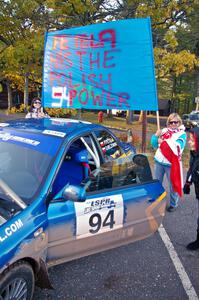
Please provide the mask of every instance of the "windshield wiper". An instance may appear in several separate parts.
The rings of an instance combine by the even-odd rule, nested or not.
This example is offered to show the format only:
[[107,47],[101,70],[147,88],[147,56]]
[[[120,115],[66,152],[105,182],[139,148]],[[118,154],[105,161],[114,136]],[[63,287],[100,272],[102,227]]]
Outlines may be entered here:
[[9,186],[1,179],[0,180],[0,187],[5,194],[7,196],[20,207],[23,209],[25,209],[27,206],[23,201]]

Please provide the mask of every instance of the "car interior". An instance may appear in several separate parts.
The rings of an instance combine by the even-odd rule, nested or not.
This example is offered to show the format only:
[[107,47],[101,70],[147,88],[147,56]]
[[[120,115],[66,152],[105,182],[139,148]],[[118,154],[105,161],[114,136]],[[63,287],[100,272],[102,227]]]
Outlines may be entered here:
[[79,185],[82,181],[88,177],[91,172],[100,166],[99,158],[96,147],[95,147],[94,143],[91,138],[86,136],[87,137],[82,137],[74,141],[69,148],[65,156],[54,182],[52,192],[53,196],[62,190],[64,186],[68,183],[72,185]]

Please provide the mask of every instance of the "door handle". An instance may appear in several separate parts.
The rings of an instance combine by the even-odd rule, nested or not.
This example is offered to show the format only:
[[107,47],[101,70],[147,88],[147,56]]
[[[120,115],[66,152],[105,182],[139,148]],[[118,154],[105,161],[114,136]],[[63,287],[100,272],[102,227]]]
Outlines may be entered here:
[[41,235],[42,233],[43,235],[43,227],[41,227],[36,231],[34,232],[34,236],[35,238]]

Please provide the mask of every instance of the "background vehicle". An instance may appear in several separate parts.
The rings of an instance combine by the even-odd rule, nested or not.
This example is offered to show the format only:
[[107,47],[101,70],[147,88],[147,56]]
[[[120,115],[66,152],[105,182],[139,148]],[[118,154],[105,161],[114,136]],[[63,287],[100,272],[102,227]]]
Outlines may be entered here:
[[165,209],[165,192],[159,181],[153,180],[147,158],[140,154],[136,154],[133,147],[129,144],[122,143],[105,127],[75,120],[53,119],[47,119],[39,120],[27,119],[4,123],[0,123],[0,183],[0,299],[19,299],[22,294],[24,299],[31,299],[33,294],[35,281],[38,286],[47,288],[51,287],[47,271],[48,267],[87,255],[122,245],[145,238],[155,232],[162,221]]
[[123,110],[119,110],[113,109],[112,112],[112,114],[118,117],[122,117],[126,118],[127,112]]
[[192,127],[199,126],[199,111],[193,111],[189,114],[184,114],[182,117],[183,123],[185,126],[187,130],[191,128]]
[[199,124],[199,111],[192,111],[189,115],[189,120],[192,122],[196,122],[198,126]]

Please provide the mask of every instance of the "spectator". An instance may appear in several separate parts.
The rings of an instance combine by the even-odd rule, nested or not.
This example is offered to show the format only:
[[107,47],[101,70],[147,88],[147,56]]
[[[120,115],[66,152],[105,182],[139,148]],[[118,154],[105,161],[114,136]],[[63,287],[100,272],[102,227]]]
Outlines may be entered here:
[[32,101],[30,109],[28,113],[25,118],[49,118],[49,116],[45,110],[41,105],[41,101],[40,98],[34,98]]
[[[185,195],[190,193],[190,187],[192,183],[194,183],[195,189],[196,198],[198,201],[198,209],[199,207],[199,127],[195,127],[195,128],[190,129],[190,135],[188,143],[190,148],[190,164],[189,169],[187,173],[186,182],[183,189]],[[187,249],[192,251],[195,250],[199,249],[199,215],[198,213],[197,226],[197,235],[196,240],[192,242],[187,245]]]
[[152,146],[157,149],[154,157],[155,163],[155,178],[160,180],[161,184],[163,182],[164,174],[166,174],[167,179],[169,183],[170,191],[170,203],[168,207],[167,206],[167,211],[171,212],[175,210],[178,206],[179,196],[182,196],[182,184],[183,180],[181,175],[182,171],[181,156],[185,146],[186,142],[186,134],[184,130],[184,126],[182,125],[182,121],[179,115],[175,113],[169,115],[167,122],[167,127],[161,130],[157,130],[157,132],[152,136],[151,141]]

